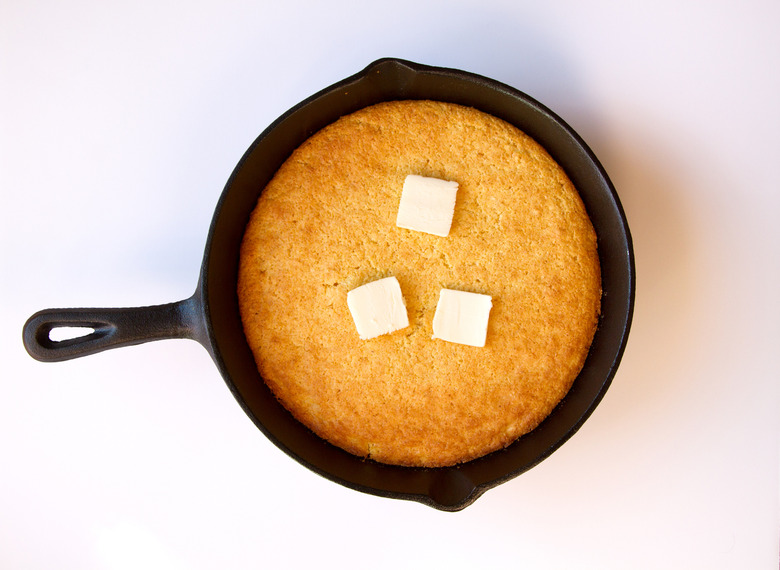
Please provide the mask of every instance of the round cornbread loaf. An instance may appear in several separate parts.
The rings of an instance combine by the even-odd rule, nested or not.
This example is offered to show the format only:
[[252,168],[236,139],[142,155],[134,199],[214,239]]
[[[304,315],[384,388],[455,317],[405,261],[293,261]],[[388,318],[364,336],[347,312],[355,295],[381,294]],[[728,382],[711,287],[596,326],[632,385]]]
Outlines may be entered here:
[[[396,101],[371,106],[341,118],[309,138],[290,156],[263,191],[249,221],[241,247],[238,294],[245,334],[263,378],[284,407],[316,434],[351,453],[385,463],[410,466],[444,466],[464,462],[501,449],[536,427],[566,394],[584,364],[596,327],[600,308],[601,286],[596,236],[581,199],[562,169],[537,143],[510,124],[471,108],[435,101]],[[459,183],[451,232],[446,238],[396,227],[396,216],[405,177],[413,173]],[[347,304],[348,290],[389,275],[398,279],[406,303],[410,326],[370,340],[360,340]],[[493,296],[486,345],[480,348],[432,339],[432,322],[441,288],[469,291]]]

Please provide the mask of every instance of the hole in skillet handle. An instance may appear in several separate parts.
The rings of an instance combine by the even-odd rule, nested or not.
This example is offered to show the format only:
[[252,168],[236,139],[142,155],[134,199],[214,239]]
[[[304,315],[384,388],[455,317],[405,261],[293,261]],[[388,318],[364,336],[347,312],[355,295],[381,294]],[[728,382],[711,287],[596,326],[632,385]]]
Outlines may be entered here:
[[77,326],[63,326],[51,327],[48,334],[48,338],[55,346],[59,343],[65,342],[82,338],[97,332],[97,328],[90,326],[81,325]]

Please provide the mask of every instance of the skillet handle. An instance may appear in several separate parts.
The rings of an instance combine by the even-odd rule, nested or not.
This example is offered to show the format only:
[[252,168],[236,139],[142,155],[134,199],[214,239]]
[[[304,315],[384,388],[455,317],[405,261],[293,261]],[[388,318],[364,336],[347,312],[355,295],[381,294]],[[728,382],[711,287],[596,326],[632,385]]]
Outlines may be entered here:
[[[23,342],[28,353],[37,360],[44,362],[57,362],[94,354],[108,349],[134,345],[154,340],[187,338],[202,341],[202,318],[199,303],[195,297],[183,301],[153,306],[130,308],[66,309],[49,309],[38,312],[29,318],[23,329]],[[53,341],[51,331],[72,327],[84,329],[84,335]]]

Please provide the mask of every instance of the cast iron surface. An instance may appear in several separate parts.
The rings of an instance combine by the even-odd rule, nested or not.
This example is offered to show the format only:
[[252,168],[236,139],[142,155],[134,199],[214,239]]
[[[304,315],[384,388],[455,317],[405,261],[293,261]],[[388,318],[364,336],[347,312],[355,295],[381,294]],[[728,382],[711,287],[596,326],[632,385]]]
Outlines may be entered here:
[[[208,236],[200,277],[194,296],[183,301],[149,307],[118,309],[51,309],[34,314],[25,325],[23,333],[25,348],[38,361],[60,361],[111,348],[164,338],[190,338],[198,341],[208,350],[237,401],[262,432],[280,448],[302,464],[329,479],[353,489],[382,496],[414,500],[442,510],[457,511],[473,503],[483,492],[520,474],[542,461],[573,435],[600,402],[614,376],[624,350],[633,313],[635,274],[631,237],[619,199],[605,171],[585,143],[562,119],[528,96],[506,85],[463,71],[425,66],[397,59],[381,59],[360,72],[308,98],[280,117],[257,138],[233,171],[217,205]],[[240,244],[248,218],[264,186],[294,149],[315,132],[345,114],[378,102],[403,99],[431,99],[472,106],[512,123],[543,145],[565,170],[581,194],[597,233],[602,275],[602,315],[586,364],[566,397],[537,429],[503,450],[455,467],[420,469],[391,466],[357,458],[321,440],[291,416],[275,399],[259,375],[241,326],[236,288]],[[83,325],[95,330],[90,335],[56,343],[49,338],[52,328]]]

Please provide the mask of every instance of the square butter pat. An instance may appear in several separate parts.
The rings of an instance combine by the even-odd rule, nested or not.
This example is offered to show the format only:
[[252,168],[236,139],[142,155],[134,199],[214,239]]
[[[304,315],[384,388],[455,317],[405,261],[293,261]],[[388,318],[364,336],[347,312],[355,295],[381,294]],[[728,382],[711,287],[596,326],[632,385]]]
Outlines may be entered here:
[[366,340],[404,328],[409,325],[408,317],[399,282],[396,277],[389,277],[362,285],[348,292],[347,297],[347,302],[360,338]]
[[415,175],[408,175],[405,180],[398,211],[396,225],[402,228],[424,232],[444,237],[448,236],[451,226],[454,212],[458,183],[434,178]]
[[492,299],[489,295],[446,289],[442,288],[433,321],[433,338],[461,344],[479,347],[485,347],[489,315],[492,305]]

